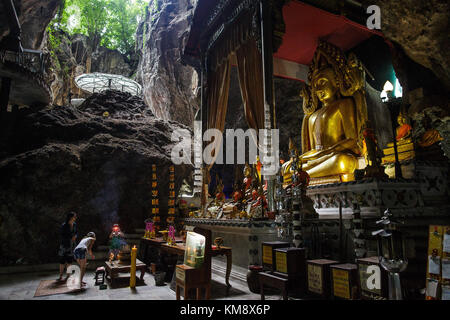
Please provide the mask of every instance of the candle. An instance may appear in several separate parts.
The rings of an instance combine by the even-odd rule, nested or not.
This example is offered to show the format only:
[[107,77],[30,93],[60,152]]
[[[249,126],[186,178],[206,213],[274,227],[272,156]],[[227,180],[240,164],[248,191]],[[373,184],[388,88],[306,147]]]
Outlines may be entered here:
[[136,266],[137,250],[136,246],[134,246],[131,251],[131,260],[130,279],[130,288],[135,288],[136,284]]

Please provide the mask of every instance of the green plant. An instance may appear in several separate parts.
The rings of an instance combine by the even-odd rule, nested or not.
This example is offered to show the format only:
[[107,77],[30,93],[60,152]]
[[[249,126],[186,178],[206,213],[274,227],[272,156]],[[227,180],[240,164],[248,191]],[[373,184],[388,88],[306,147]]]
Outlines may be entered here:
[[79,33],[88,36],[94,51],[100,45],[104,46],[110,49],[116,49],[129,58],[134,51],[135,45],[135,35],[138,23],[144,18],[146,4],[145,0],[64,0],[61,9],[49,26],[49,38],[50,44],[53,48],[57,48],[58,44],[54,34],[56,30],[61,30],[71,35]]

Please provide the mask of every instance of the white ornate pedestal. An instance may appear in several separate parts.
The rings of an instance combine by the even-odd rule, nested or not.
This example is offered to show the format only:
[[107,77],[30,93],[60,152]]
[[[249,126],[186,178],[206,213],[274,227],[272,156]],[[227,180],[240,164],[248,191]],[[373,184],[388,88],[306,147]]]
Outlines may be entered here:
[[363,179],[365,180],[343,183],[331,184],[309,187],[306,194],[314,201],[314,207],[319,214],[319,219],[339,219],[339,203],[342,203],[343,220],[352,218],[352,203],[357,196],[361,196],[363,202],[361,206],[361,218],[369,218],[380,217],[386,208],[394,209],[399,208],[399,209],[423,207],[424,205],[419,181],[415,180],[391,180]]

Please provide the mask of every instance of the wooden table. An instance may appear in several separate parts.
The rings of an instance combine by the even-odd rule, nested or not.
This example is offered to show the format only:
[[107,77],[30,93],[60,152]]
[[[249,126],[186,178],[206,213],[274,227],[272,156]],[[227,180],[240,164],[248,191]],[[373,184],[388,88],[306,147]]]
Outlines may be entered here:
[[[182,238],[178,239],[176,237],[177,245],[175,246],[170,246],[161,238],[150,239],[142,238],[148,245],[156,247],[163,251],[167,252],[167,253],[180,256],[184,256],[185,252],[185,246],[182,242]],[[228,289],[232,287],[229,281],[232,265],[232,247],[220,247],[220,249],[213,245],[211,252],[213,257],[221,255],[225,255],[227,260],[225,280]],[[144,250],[147,252],[147,249]]]
[[[113,261],[112,263],[108,261],[105,262],[106,266],[106,271],[107,277],[111,282],[111,286],[113,287],[115,286],[115,282],[119,277],[119,273],[129,273],[131,269],[131,265],[129,264],[119,264],[118,261]],[[147,269],[147,268],[146,264],[141,261],[137,259],[136,260],[136,271],[140,270],[141,274],[139,280],[143,281],[145,273]]]
[[[231,273],[232,263],[232,248],[230,247],[222,247],[218,248],[214,246],[213,245],[211,252],[211,256],[213,257],[221,255],[225,255],[227,259],[227,263],[225,279],[225,280],[228,290],[231,286],[229,282],[229,278]],[[165,244],[160,245],[162,250],[175,255],[184,256],[186,248],[184,244],[178,244],[175,246],[171,246],[165,243]]]
[[[148,257],[149,252],[148,248],[151,247],[158,249],[160,249],[162,244],[166,244],[166,241],[161,238],[156,238],[150,239],[143,237],[141,237],[140,255],[139,257],[143,259],[145,263],[149,264],[153,262],[157,263],[158,261],[159,260],[154,261],[156,260],[147,259]],[[183,239],[181,237],[177,237],[175,238],[177,243],[183,243]]]

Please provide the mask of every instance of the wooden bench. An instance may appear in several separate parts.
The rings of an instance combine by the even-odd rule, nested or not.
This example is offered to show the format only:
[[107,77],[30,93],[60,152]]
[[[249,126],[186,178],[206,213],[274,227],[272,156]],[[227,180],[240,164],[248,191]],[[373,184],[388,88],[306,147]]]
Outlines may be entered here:
[[265,286],[280,289],[284,300],[288,300],[288,296],[289,280],[287,279],[276,276],[267,272],[261,272],[258,274],[259,278],[260,286],[261,300],[265,300],[264,287]]

